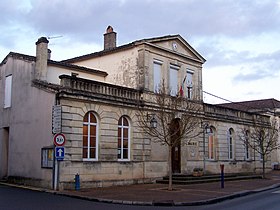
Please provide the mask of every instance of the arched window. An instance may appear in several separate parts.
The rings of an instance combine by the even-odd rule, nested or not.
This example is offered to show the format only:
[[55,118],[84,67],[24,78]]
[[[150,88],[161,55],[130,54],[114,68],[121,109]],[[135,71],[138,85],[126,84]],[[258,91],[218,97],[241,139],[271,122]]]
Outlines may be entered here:
[[84,117],[83,122],[83,157],[84,159],[97,160],[98,148],[98,126],[96,117],[92,112],[88,112]]
[[210,127],[208,135],[209,135],[208,138],[208,159],[213,160],[215,159],[216,146],[215,144],[214,133],[214,129],[211,127]]
[[228,156],[229,160],[235,159],[234,158],[234,141],[233,137],[234,135],[234,131],[231,127],[228,132]]
[[128,119],[123,116],[119,119],[118,124],[118,160],[129,160],[130,152],[130,129]]

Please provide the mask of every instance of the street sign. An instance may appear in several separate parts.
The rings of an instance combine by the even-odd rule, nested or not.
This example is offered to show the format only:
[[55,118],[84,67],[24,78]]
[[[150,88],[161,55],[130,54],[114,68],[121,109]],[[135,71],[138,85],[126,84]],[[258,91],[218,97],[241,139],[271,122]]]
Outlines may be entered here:
[[55,156],[57,160],[63,160],[65,155],[65,148],[63,147],[55,147]]
[[60,133],[61,131],[61,125],[62,107],[59,105],[54,105],[52,108],[52,132],[55,133]]
[[62,134],[60,133],[55,135],[53,140],[55,145],[58,146],[63,146],[65,144],[66,140],[65,136]]

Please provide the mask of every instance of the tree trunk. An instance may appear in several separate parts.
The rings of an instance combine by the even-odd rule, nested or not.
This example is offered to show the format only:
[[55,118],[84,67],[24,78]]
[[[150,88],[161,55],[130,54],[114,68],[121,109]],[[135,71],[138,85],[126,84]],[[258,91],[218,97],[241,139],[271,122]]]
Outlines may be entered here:
[[168,147],[169,151],[168,161],[169,177],[169,181],[168,190],[172,191],[173,190],[172,183],[172,146],[169,145]]
[[262,165],[262,175],[264,179],[265,177],[265,158],[263,155],[263,159],[262,162],[263,160]]

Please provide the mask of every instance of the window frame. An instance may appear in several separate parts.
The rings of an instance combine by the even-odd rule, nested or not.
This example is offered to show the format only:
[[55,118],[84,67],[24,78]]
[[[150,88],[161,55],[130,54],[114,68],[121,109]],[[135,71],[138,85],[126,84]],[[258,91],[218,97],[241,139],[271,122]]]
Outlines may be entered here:
[[[208,159],[211,160],[215,160],[216,158],[216,153],[215,155],[216,151],[215,138],[214,130],[211,126],[210,129],[210,133],[208,135]],[[213,155],[212,159],[210,155],[211,154]],[[211,138],[211,142],[212,142],[210,145],[210,140]],[[211,147],[209,146],[211,145]],[[210,151],[211,149],[211,153]]]
[[[117,155],[118,161],[130,161],[130,128],[130,122],[126,116],[122,116],[119,118],[118,125],[118,140]],[[128,133],[127,139],[128,143],[127,152],[127,158],[124,158],[124,129],[127,129],[127,135]],[[126,119],[128,123],[128,126],[124,125],[124,119]],[[121,129],[121,136],[119,136],[119,129]],[[121,145],[119,145],[119,137],[120,139]],[[120,155],[121,155],[119,159],[119,148],[120,150]],[[119,122],[121,119],[121,124],[119,124]]]
[[[154,58],[153,65],[153,92],[155,93],[159,93],[160,91],[160,90],[162,83],[163,72],[162,71],[162,66],[163,62],[159,60],[155,59]],[[159,78],[158,76],[157,78],[158,75],[155,74],[159,74]]]
[[228,131],[228,159],[230,160],[234,160],[235,156],[234,155],[234,131],[231,127]]
[[[98,161],[98,151],[99,141],[98,136],[99,138],[99,132],[98,119],[95,113],[91,111],[90,111],[86,113],[83,119],[83,128],[85,125],[88,126],[87,131],[87,156],[88,157],[84,158],[84,149],[85,147],[83,142],[82,149],[82,155],[83,161]],[[95,126],[95,135],[95,158],[91,158],[90,155],[90,136],[90,126]],[[96,123],[92,122],[90,122],[90,114],[91,114],[95,117]],[[84,120],[86,115],[88,115],[88,120],[86,123]],[[85,135],[83,129],[83,139]]]
[[189,69],[187,69],[186,72],[186,96],[188,99],[192,99],[193,97],[193,83],[194,71]]
[[[178,78],[180,67],[175,65],[170,64],[169,69],[169,87],[170,95],[172,96],[176,96],[178,94],[179,90],[178,86],[179,86],[178,80],[179,82]],[[176,76],[173,76],[172,72],[176,72]],[[175,85],[175,87],[171,86],[173,85]],[[174,81],[174,84],[173,83]]]

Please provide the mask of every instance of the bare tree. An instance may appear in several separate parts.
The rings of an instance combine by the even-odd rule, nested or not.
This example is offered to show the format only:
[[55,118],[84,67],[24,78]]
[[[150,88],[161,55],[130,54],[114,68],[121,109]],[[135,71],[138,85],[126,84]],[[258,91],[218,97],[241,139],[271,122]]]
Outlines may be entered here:
[[278,148],[280,147],[280,145],[278,139],[279,132],[278,128],[278,124],[276,120],[272,119],[270,124],[260,123],[255,122],[253,127],[251,127],[251,129],[245,127],[242,129],[240,138],[243,142],[245,146],[245,147],[250,148],[255,152],[259,154],[262,159],[262,170],[263,178],[265,178],[265,169],[266,163],[270,154]]
[[[200,117],[201,117],[202,105],[201,103],[196,103],[181,96],[170,96],[169,92],[164,86],[155,94],[151,94],[152,101],[154,102],[147,105],[143,104],[139,109],[138,114],[138,119],[139,127],[150,137],[152,141],[168,147],[168,165],[169,181],[168,190],[172,190],[172,149],[180,145],[186,144],[192,140],[196,137],[201,134],[201,128],[199,128],[201,122]],[[150,124],[155,122],[156,120],[157,126]]]

